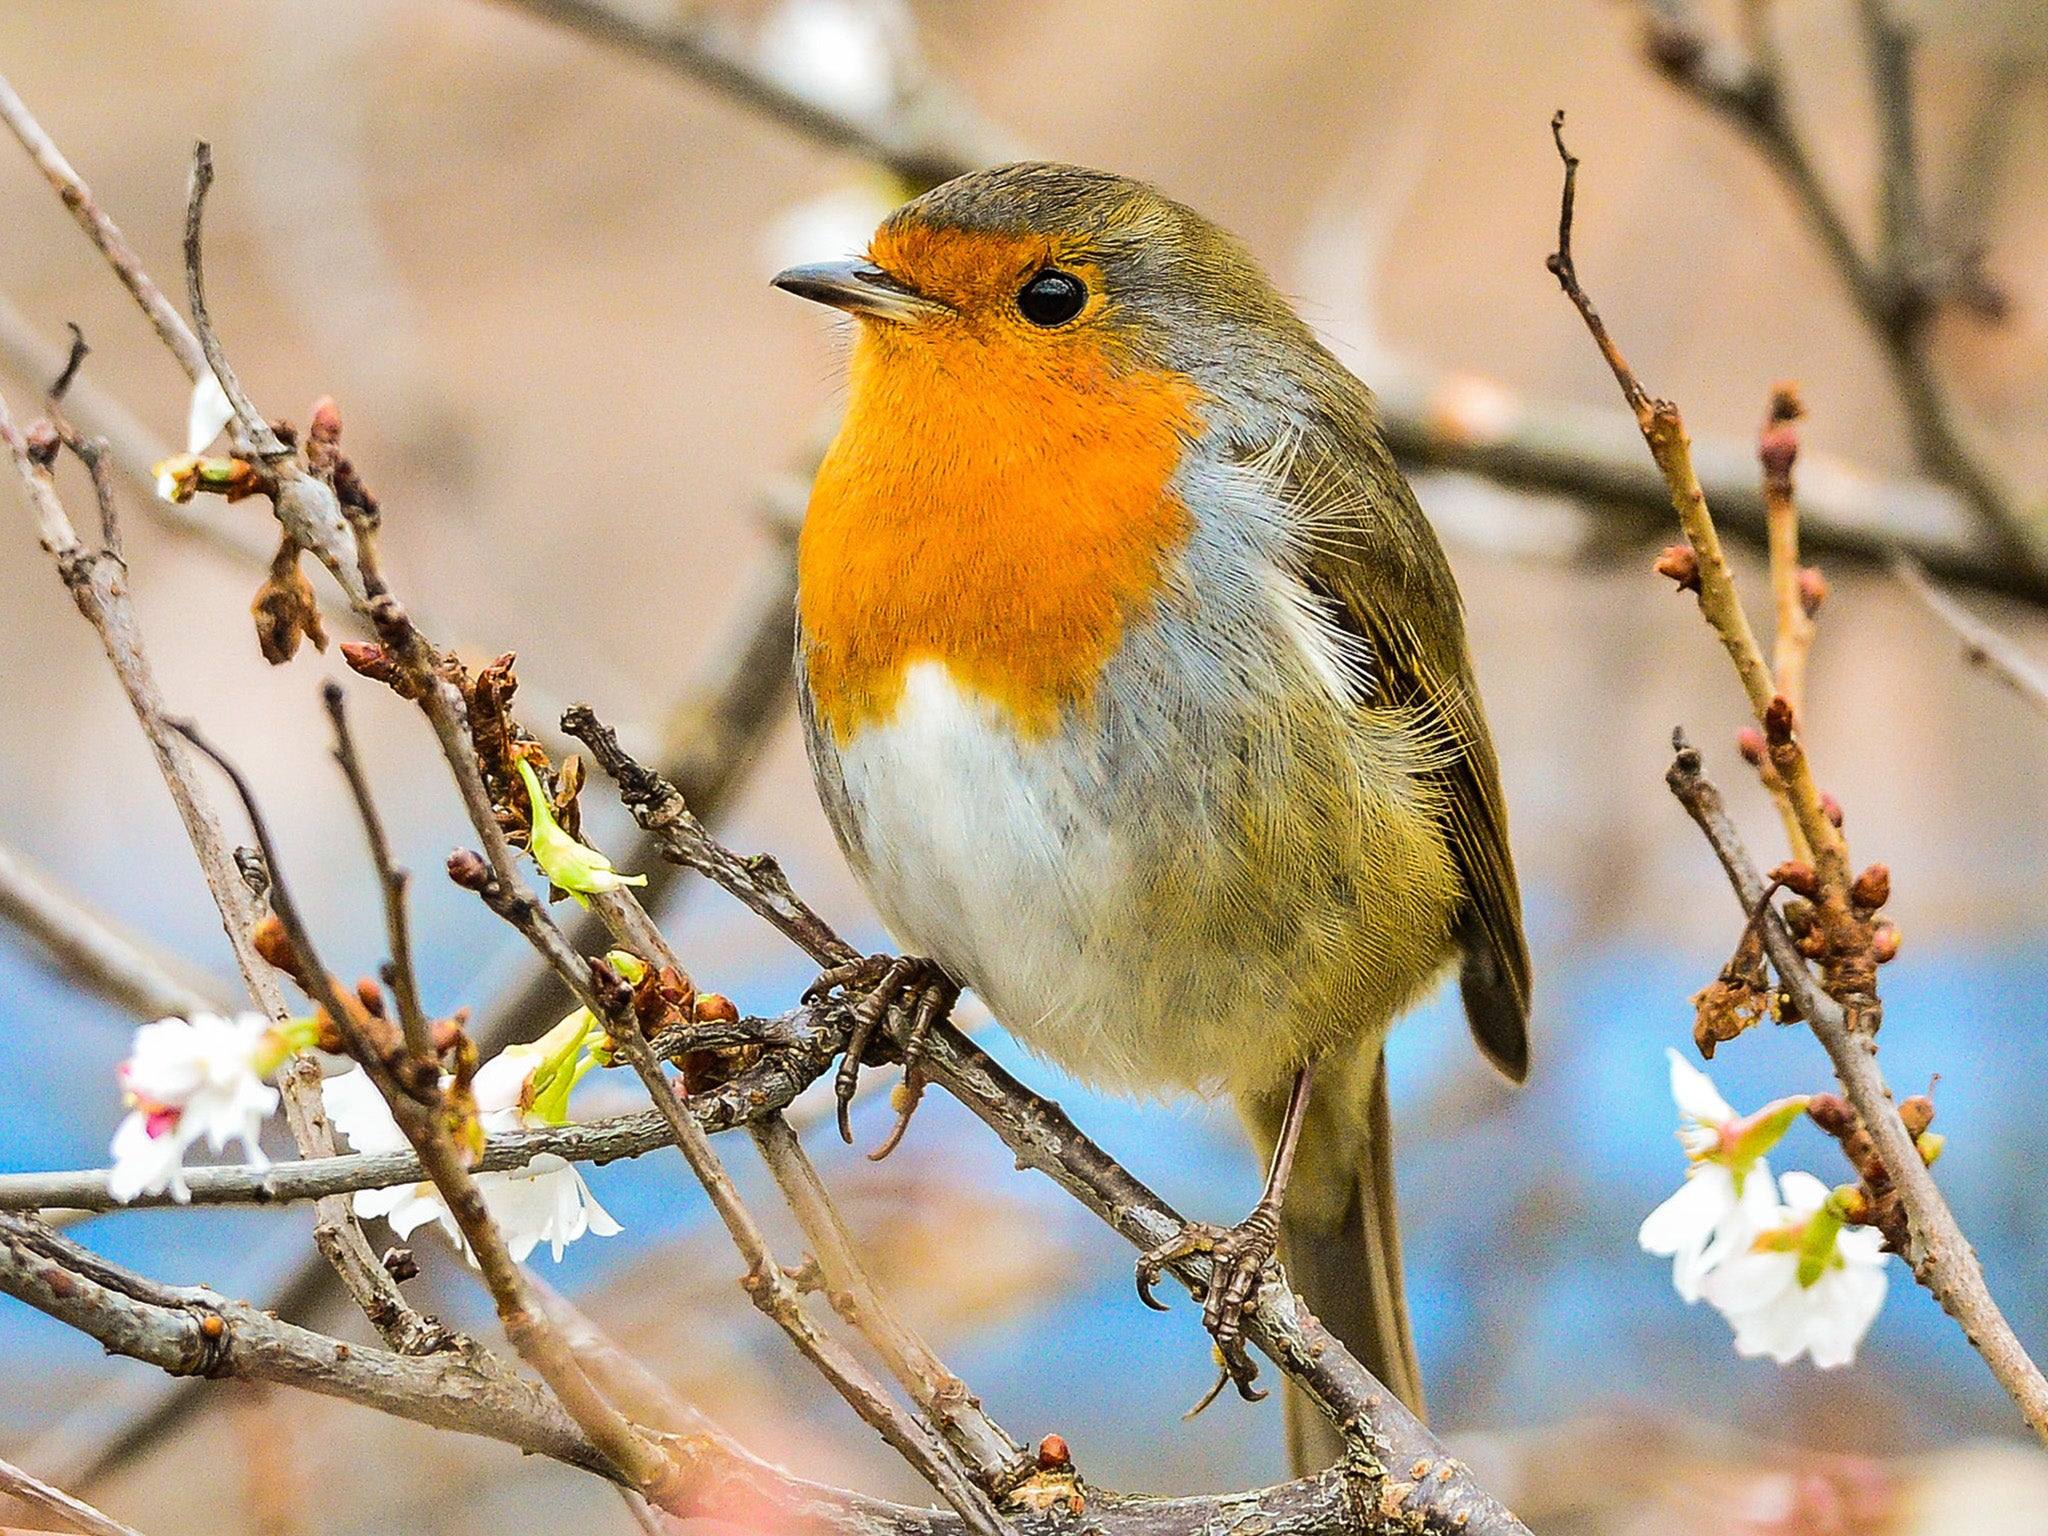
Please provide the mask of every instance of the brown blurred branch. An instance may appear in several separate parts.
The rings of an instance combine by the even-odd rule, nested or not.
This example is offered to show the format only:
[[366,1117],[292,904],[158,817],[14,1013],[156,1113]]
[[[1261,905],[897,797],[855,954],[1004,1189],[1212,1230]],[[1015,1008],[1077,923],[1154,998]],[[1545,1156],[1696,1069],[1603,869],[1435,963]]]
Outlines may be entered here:
[[0,919],[35,942],[70,979],[82,979],[96,993],[143,1019],[203,1012],[227,1013],[239,1005],[228,987],[179,958],[116,926],[10,848],[0,845]]
[[872,119],[856,117],[811,96],[765,69],[745,33],[707,8],[680,9],[657,21],[615,0],[504,0],[508,5],[603,44],[685,74],[762,115],[820,143],[855,152],[887,168],[917,191],[981,166],[1023,157],[1013,140],[914,60],[898,60],[892,108]]
[[0,1492],[36,1507],[90,1536],[140,1536],[133,1528],[111,1518],[92,1506],[39,1479],[6,1461],[0,1461]]
[[1979,248],[1933,251],[1920,187],[1911,73],[1911,37],[1883,0],[1859,0],[1858,11],[1878,113],[1877,142],[1881,191],[1877,248],[1866,255],[1833,191],[1826,185],[1786,107],[1784,82],[1775,51],[1768,46],[1768,17],[1760,22],[1758,42],[1747,48],[1717,37],[1690,0],[1644,0],[1651,60],[1668,78],[1743,132],[1764,155],[1812,226],[1867,329],[1880,346],[1914,435],[1916,454],[1925,471],[1959,491],[1973,508],[1993,551],[2025,569],[2030,586],[2048,580],[2048,533],[2039,509],[2022,505],[1972,440],[1933,359],[1933,319],[1943,298],[1983,293]]
[[1960,643],[1965,660],[2003,682],[2040,713],[2048,714],[2048,676],[2015,643],[1982,621],[1934,585],[1917,565],[1902,556],[1894,565],[1896,575],[1932,615],[1952,631]]

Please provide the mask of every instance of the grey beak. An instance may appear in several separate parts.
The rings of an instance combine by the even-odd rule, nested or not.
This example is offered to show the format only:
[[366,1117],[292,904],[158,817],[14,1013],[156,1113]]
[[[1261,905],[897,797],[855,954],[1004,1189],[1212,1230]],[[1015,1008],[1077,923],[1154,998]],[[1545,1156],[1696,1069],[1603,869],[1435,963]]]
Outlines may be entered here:
[[803,265],[785,270],[772,279],[772,285],[793,294],[857,315],[910,324],[945,311],[948,306],[911,290],[880,269],[865,261],[846,260]]

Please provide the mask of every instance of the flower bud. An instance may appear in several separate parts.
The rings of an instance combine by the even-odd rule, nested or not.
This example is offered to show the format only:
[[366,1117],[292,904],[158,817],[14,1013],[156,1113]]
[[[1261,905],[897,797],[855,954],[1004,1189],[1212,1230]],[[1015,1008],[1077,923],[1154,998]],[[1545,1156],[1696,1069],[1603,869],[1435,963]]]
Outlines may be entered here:
[[1803,861],[1791,860],[1780,864],[1770,872],[1770,879],[1783,887],[1809,899],[1816,899],[1820,890],[1817,874],[1812,865]]
[[492,883],[492,875],[488,864],[480,853],[467,849],[458,849],[450,853],[447,862],[447,872],[452,882],[465,889],[481,892]]
[[1698,592],[1700,588],[1700,570],[1697,552],[1689,542],[1669,546],[1663,550],[1655,565],[1656,572],[1675,582],[1677,590]]
[[1940,1157],[1945,1147],[1945,1137],[1939,1133],[1927,1132],[1915,1138],[1915,1145],[1925,1165],[1931,1167]]
[[1843,826],[1844,818],[1842,807],[1837,799],[1830,793],[1823,791],[1820,797],[1821,808],[1824,815],[1832,825],[1839,829]]
[[1914,1095],[1900,1102],[1897,1107],[1899,1116],[1910,1134],[1917,1138],[1929,1128],[1935,1115],[1933,1100],[1927,1095]]
[[1797,584],[1801,607],[1809,619],[1816,617],[1824,603],[1829,589],[1825,575],[1816,567],[1801,567],[1797,575]]
[[1854,1112],[1844,1098],[1833,1092],[1812,1095],[1807,1104],[1807,1114],[1819,1128],[1831,1136],[1839,1138],[1854,1128],[1856,1122]]
[[1897,957],[1901,943],[1901,935],[1896,925],[1887,920],[1881,920],[1873,925],[1871,940],[1871,955],[1877,964],[1885,964]]
[[739,1011],[734,1003],[723,995],[713,992],[699,992],[696,998],[693,1012],[695,1021],[702,1023],[738,1023],[740,1016]]
[[274,912],[264,914],[251,931],[251,942],[259,956],[274,968],[287,974],[294,974],[297,967],[296,958],[282,922]]
[[1037,1465],[1039,1470],[1048,1472],[1070,1470],[1073,1465],[1069,1446],[1062,1436],[1053,1432],[1042,1439],[1037,1452]]
[[38,419],[31,423],[24,435],[27,455],[33,464],[42,469],[48,469],[55,461],[61,440],[55,426],[46,419]]
[[1754,727],[1744,727],[1737,734],[1736,743],[1739,754],[1753,767],[1761,766],[1765,757],[1765,742],[1762,733]]
[[1855,881],[1851,890],[1852,901],[1860,909],[1867,912],[1875,911],[1885,905],[1890,895],[1889,873],[1887,865],[1876,863],[1868,867]]

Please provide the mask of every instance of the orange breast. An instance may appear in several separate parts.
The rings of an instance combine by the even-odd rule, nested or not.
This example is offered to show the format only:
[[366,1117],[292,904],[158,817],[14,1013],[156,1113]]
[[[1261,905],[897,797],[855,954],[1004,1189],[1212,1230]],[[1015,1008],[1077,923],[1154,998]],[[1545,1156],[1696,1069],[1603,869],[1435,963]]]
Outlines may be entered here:
[[956,681],[1001,705],[1024,735],[1047,734],[1068,706],[1087,708],[1098,675],[1132,619],[1151,601],[1164,563],[1187,539],[1190,517],[1167,490],[1185,442],[1199,429],[1193,384],[1178,375],[1116,367],[1093,340],[1030,348],[974,334],[906,334],[900,327],[864,323],[854,352],[849,416],[819,471],[800,548],[800,599],[809,683],[819,718],[843,744],[863,726],[888,720],[901,696],[906,668],[924,658],[943,662]]

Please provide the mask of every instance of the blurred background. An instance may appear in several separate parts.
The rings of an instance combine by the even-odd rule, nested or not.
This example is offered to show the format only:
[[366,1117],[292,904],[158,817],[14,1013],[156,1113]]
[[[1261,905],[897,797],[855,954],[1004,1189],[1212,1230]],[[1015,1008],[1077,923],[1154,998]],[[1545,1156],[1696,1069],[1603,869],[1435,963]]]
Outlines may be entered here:
[[[901,191],[884,172],[667,69],[508,5],[473,0],[13,0],[0,10],[0,67],[173,290],[190,142],[212,140],[221,178],[209,211],[209,297],[226,345],[263,408],[300,421],[323,392],[341,400],[352,456],[386,505],[386,562],[401,593],[474,661],[516,650],[531,718],[583,698],[647,749],[780,538],[761,492],[803,468],[839,394],[843,339],[827,316],[765,285],[780,265],[852,251]],[[1682,1176],[1664,1063],[1738,932],[1737,909],[1706,848],[1661,784],[1674,724],[1703,744],[1763,863],[1779,857],[1774,817],[1732,751],[1742,703],[1719,647],[1648,564],[1669,533],[1571,496],[1423,469],[1416,482],[1456,565],[1507,786],[1538,974],[1535,1072],[1521,1091],[1494,1081],[1444,998],[1403,1027],[1392,1050],[1411,1294],[1436,1423],[1542,1532],[2048,1532],[2048,1465],[1959,1333],[1894,1265],[1891,1298],[1853,1369],[1738,1361],[1719,1317],[1681,1303],[1634,1229]],[[618,1],[644,23],[726,22],[767,72],[856,114],[877,110],[875,52],[918,60],[1022,148],[1143,176],[1237,231],[1369,384],[1430,381],[1468,417],[1533,403],[1614,413],[1615,388],[1542,261],[1555,242],[1559,170],[1547,122],[1566,107],[1581,174],[1578,264],[1634,365],[1704,439],[1749,440],[1775,380],[1802,381],[1808,447],[1879,481],[1914,473],[1910,431],[1878,347],[1780,182],[1750,144],[1646,63],[1641,10],[1611,1],[805,0],[712,6]],[[1809,738],[1859,857],[1889,862],[1905,951],[1885,973],[1887,1075],[1905,1093],[1937,1074],[1942,1180],[2020,1337],[2047,1351],[2048,724],[1981,672],[1882,567],[1824,558],[1832,587],[1812,668]],[[872,1166],[815,1123],[808,1137],[885,1282],[1015,1435],[1064,1434],[1085,1476],[1113,1488],[1214,1491],[1283,1477],[1278,1399],[1180,1418],[1212,1376],[1193,1308],[1152,1315],[1131,1294],[1130,1252],[935,1093],[897,1156]],[[630,1530],[609,1490],[575,1472],[310,1398],[221,1386],[83,1493],[154,1532]],[[10,476],[0,508],[0,839],[136,929],[227,977],[226,947],[164,790],[95,643],[55,579]],[[911,1500],[925,1495],[739,1295],[737,1263],[677,1158],[660,1154],[590,1173],[625,1232],[542,1268],[755,1449],[819,1478]],[[1933,357],[2002,472],[2037,487],[2048,464],[2048,16],[2036,0],[1912,4],[1928,185],[1938,204],[1990,117],[2005,145],[1981,224],[2004,315],[1943,314]],[[249,635],[250,569],[133,508],[126,524],[134,588],[166,692],[252,774],[336,969],[374,971],[382,924],[316,700],[334,654],[267,668]],[[0,933],[0,1170],[103,1165],[131,1019],[77,992],[27,944]],[[0,143],[0,290],[44,338],[77,321],[93,344],[86,377],[178,443],[187,385],[24,156]],[[36,1313],[0,1302],[0,1452],[40,1472],[81,1465],[157,1385]],[[1227,1111],[1100,1099],[984,1028],[980,1037],[1187,1214],[1233,1220],[1256,1195],[1258,1170]],[[1863,234],[1877,176],[1868,71],[1848,0],[1788,0],[1770,9],[1797,120]],[[93,1247],[159,1277],[265,1296],[307,1251],[303,1211],[107,1216],[79,1229]],[[815,805],[793,720],[782,718],[722,823],[728,842],[778,853],[800,891],[864,947],[885,944]],[[403,860],[430,875],[465,825],[419,717],[365,685],[355,707]],[[680,886],[668,928],[697,980],[762,1013],[789,1007],[810,974],[800,956],[716,892]],[[436,874],[416,886],[427,1000],[440,1010],[487,1000],[521,941]],[[1804,1031],[1764,1029],[1723,1050],[1713,1075],[1738,1108],[1827,1085],[1826,1061]],[[422,1304],[489,1331],[488,1302],[447,1251],[423,1241]],[[1976,611],[2048,659],[2048,608],[1976,594]],[[1835,1149],[1801,1128],[1775,1159],[1838,1180]],[[262,503],[204,503],[200,519],[261,531]],[[586,825],[616,848],[625,831],[597,793]],[[24,417],[48,378],[0,378]],[[630,1102],[601,1081],[578,1104],[590,1116]],[[869,1147],[889,1118],[877,1099],[856,1126]]]

